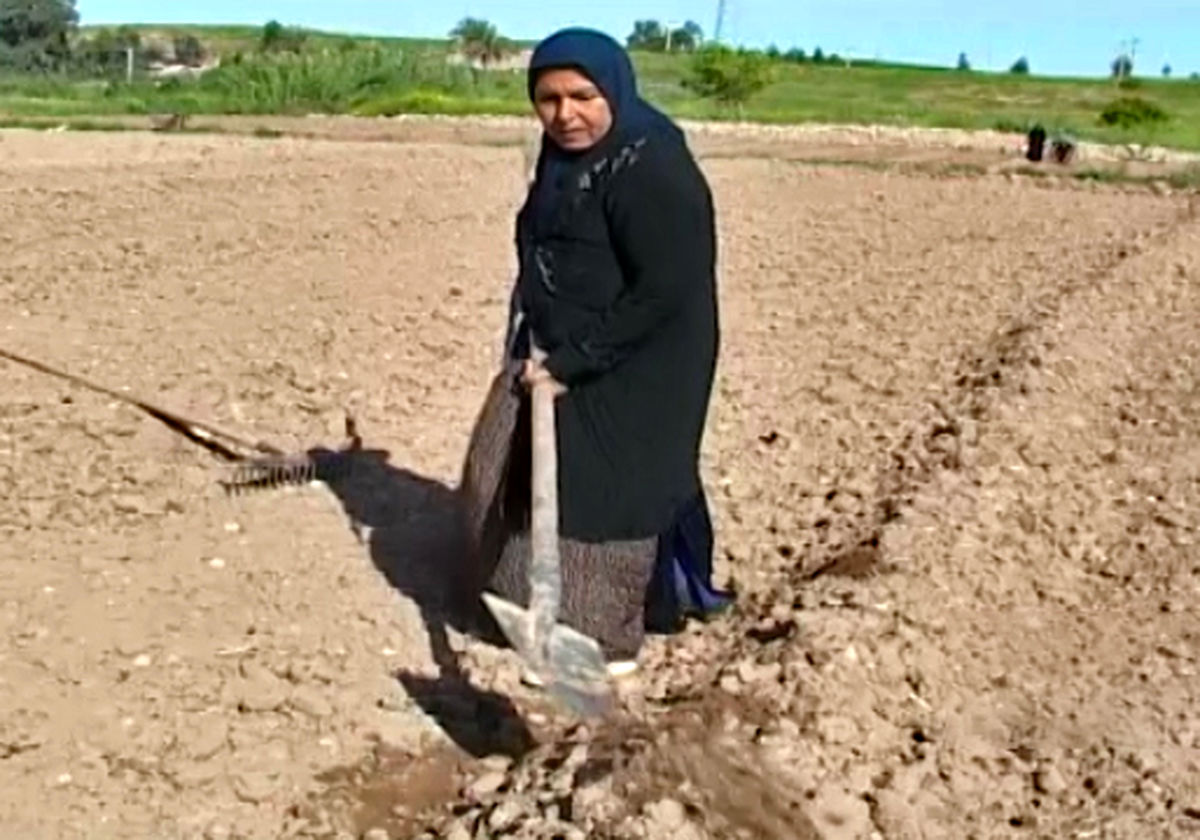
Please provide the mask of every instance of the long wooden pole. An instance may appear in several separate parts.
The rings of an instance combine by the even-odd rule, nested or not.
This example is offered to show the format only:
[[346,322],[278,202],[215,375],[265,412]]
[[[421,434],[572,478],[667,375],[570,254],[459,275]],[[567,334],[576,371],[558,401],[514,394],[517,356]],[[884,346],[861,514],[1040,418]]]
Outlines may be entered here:
[[137,408],[208,449],[231,460],[240,460],[243,456],[223,444],[221,440],[243,448],[269,454],[282,455],[281,449],[262,441],[251,441],[212,424],[190,419],[131,395],[122,393],[43,363],[0,348],[0,357],[7,360],[115,399]]
[[[531,390],[531,519],[530,612],[531,652],[535,661],[535,671],[547,672],[549,668],[549,642],[557,619],[561,597],[561,580],[559,546],[557,459],[557,445],[555,415],[555,393],[551,381],[536,383]],[[531,357],[540,363],[546,354],[533,345]]]

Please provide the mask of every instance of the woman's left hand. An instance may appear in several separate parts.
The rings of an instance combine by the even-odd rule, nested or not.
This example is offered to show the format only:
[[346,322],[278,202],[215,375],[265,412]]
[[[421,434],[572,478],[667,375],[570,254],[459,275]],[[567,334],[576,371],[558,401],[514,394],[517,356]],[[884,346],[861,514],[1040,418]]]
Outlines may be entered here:
[[527,388],[531,389],[536,385],[549,383],[554,396],[559,396],[567,391],[566,386],[555,380],[548,370],[539,363],[531,359],[526,359],[521,376],[521,381]]

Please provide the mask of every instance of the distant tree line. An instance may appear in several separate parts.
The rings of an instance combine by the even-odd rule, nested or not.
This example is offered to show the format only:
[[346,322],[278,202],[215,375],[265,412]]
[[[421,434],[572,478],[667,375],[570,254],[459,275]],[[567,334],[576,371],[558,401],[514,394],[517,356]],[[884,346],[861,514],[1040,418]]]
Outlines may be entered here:
[[[102,74],[126,68],[131,49],[137,67],[170,62],[196,66],[207,60],[207,49],[194,35],[184,34],[171,39],[143,38],[136,29],[126,26],[98,29],[80,38],[77,0],[0,0],[0,68],[30,72],[76,71]],[[695,53],[690,79],[692,86],[720,99],[736,101],[765,84],[767,62],[784,62],[814,65],[851,63],[816,46],[810,54],[798,46],[784,51],[773,44],[764,50],[734,49],[707,43],[701,26],[691,19],[676,27],[651,19],[636,20],[625,44],[634,51]],[[485,69],[516,50],[514,45],[487,20],[464,17],[449,34],[462,54],[477,67]],[[272,20],[262,26],[257,49],[269,53],[299,53],[305,48],[307,33]],[[1118,54],[1109,65],[1110,75],[1119,83],[1131,83],[1135,59],[1132,50]],[[1022,55],[1009,67],[1010,74],[1027,75],[1031,72],[1028,59]],[[968,55],[961,51],[955,65],[961,73],[973,70]],[[1160,72],[1165,79],[1173,75],[1171,64],[1165,64]],[[716,77],[731,76],[718,85]],[[869,66],[880,62],[858,61]]]
[[[1017,59],[1010,67],[1008,73],[1016,75],[1028,75],[1030,72],[1030,66],[1028,60],[1023,56]],[[960,52],[956,64],[956,70],[960,72],[969,72],[973,70],[966,52]]]
[[703,31],[697,23],[689,20],[679,27],[672,29],[655,20],[641,20],[635,22],[632,33],[626,39],[627,47],[633,50],[664,52],[673,51],[689,52],[694,51],[703,46]]
[[[1134,67],[1133,55],[1128,52],[1122,52],[1113,59],[1109,66],[1110,77],[1120,82],[1130,79],[1133,73]],[[1020,75],[1026,75],[1030,73],[1030,66],[1028,60],[1022,56],[1016,60],[1010,68],[1009,73]],[[956,70],[966,72],[972,69],[966,52],[960,52],[956,64]],[[1163,78],[1170,78],[1174,72],[1170,63],[1165,63],[1160,71]],[[1196,79],[1199,74],[1193,73],[1190,78]]]
[[55,72],[72,71],[91,74],[104,74],[126,70],[131,50],[135,67],[142,68],[151,63],[172,61],[197,66],[206,59],[206,49],[194,35],[184,34],[167,41],[159,39],[144,42],[138,31],[128,26],[101,28],[82,38],[79,33],[79,16],[75,0],[0,0],[0,68],[25,72]]

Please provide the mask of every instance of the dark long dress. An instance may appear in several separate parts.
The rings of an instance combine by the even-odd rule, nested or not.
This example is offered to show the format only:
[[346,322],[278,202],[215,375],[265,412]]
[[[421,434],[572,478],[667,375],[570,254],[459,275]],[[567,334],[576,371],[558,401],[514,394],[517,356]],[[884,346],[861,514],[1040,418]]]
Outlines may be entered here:
[[[476,533],[490,514],[494,536],[480,539],[480,572],[499,593],[523,604],[529,598],[523,575],[528,562],[528,407],[516,379],[520,360],[528,357],[530,331],[547,354],[545,366],[569,390],[556,401],[563,574],[563,620],[596,637],[611,658],[636,655],[645,625],[660,631],[674,629],[684,611],[704,612],[724,606],[728,599],[711,589],[711,526],[697,467],[719,344],[715,277],[716,242],[712,196],[678,129],[633,96],[632,70],[622,78],[621,55],[573,56],[571,63],[593,71],[610,102],[619,103],[613,130],[594,148],[577,157],[544,150],[537,179],[517,219],[516,240],[520,268],[513,299],[508,342],[510,366],[493,385],[490,411],[511,428],[504,465],[483,482],[470,478],[471,456],[463,480],[484,487],[476,494],[494,500],[492,514],[474,511]],[[471,451],[495,453],[494,430],[484,428],[484,410]]]

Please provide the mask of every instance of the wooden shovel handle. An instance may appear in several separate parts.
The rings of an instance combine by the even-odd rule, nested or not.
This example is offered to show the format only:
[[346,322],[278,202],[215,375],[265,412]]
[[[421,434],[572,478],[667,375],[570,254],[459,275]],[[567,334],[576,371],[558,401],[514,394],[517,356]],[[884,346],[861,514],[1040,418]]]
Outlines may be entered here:
[[[555,420],[555,396],[553,382],[539,382],[531,388],[531,492],[531,557],[529,571],[530,592],[531,650],[539,665],[546,665],[549,639],[557,618],[561,595],[558,519],[557,446]],[[534,344],[531,355],[535,361],[542,361],[546,355]]]

